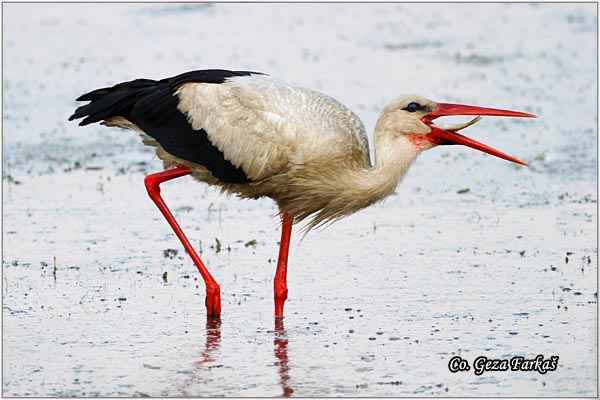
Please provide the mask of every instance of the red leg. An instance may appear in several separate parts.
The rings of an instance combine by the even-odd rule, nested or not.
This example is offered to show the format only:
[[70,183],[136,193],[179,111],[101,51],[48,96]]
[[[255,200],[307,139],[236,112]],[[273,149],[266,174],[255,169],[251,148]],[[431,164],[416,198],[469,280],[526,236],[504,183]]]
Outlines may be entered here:
[[290,241],[293,220],[286,212],[282,216],[282,232],[279,253],[277,266],[274,281],[275,318],[283,318],[283,309],[284,303],[287,298],[288,291],[286,282],[287,278],[287,265]]
[[217,316],[221,314],[220,288],[205,266],[185,235],[177,222],[160,195],[160,184],[166,181],[190,174],[192,172],[190,168],[182,166],[156,173],[146,176],[144,183],[150,197],[155,203],[168,222],[190,256],[200,273],[205,283],[206,289],[206,300],[207,314],[210,316]]

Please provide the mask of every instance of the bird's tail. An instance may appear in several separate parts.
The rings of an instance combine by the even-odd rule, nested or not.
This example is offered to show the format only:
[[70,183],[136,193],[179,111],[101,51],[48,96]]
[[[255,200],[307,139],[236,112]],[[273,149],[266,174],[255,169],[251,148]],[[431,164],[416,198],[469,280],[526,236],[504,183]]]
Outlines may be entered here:
[[135,80],[121,83],[111,87],[97,89],[82,95],[75,100],[80,101],[91,101],[88,104],[78,107],[74,113],[69,117],[69,121],[77,119],[84,118],[79,124],[81,126],[104,120],[108,118],[118,116],[126,118],[135,102],[151,88],[155,87],[159,82],[154,80],[146,79],[137,79]]

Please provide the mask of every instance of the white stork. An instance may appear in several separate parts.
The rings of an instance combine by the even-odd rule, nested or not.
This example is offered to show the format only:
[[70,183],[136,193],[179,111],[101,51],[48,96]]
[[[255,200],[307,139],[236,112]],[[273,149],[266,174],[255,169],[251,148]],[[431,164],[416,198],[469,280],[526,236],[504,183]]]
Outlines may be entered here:
[[282,233],[274,283],[275,317],[282,317],[284,301],[287,297],[286,270],[292,224],[308,219],[307,230],[344,217],[383,199],[392,193],[420,152],[440,145],[461,144],[519,164],[525,163],[458,133],[462,129],[478,121],[480,116],[464,124],[435,125],[433,121],[440,116],[457,115],[536,117],[527,113],[455,104],[439,103],[414,95],[398,97],[381,112],[374,131],[375,161],[371,163],[365,128],[359,118],[343,104],[324,94],[258,72],[218,70],[198,70],[161,80],[139,79],[92,91],[79,97],[77,101],[91,101],[76,110],[69,120],[83,118],[80,126],[101,121],[104,125],[132,129],[140,133],[144,144],[155,147],[157,156],[163,161],[165,170],[145,177],[145,184],[149,194],[169,223],[196,265],[206,284],[206,307],[209,316],[219,316],[221,311],[220,288],[187,239],[160,195],[160,183],[189,174],[200,181],[219,186],[223,192],[235,194],[243,198],[271,197],[278,204],[282,221]]

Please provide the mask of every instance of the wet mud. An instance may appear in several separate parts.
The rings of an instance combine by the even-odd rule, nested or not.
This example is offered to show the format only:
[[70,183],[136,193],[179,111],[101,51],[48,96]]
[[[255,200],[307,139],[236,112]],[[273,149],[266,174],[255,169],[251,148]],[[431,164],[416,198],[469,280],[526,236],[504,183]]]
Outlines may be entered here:
[[[597,12],[592,4],[4,4],[3,147],[2,367],[4,396],[66,397],[227,396],[597,396]],[[164,184],[162,194],[222,289],[223,314],[218,321],[205,318],[204,287],[199,274],[145,192],[143,176],[161,169],[161,163],[134,133],[98,126],[81,128],[66,120],[76,106],[74,99],[88,90],[137,77],[160,78],[191,69],[216,67],[265,71],[329,93],[357,111],[370,132],[382,106],[401,93],[418,93],[438,100],[520,110],[541,116],[536,120],[486,118],[464,133],[530,163],[526,168],[454,145],[422,154],[396,192],[387,200],[302,239],[297,229],[293,234],[288,275],[289,291],[284,320],[273,319],[272,283],[279,239],[277,209],[270,200],[244,201],[227,197],[186,177]],[[533,358],[559,356],[557,368],[551,371],[475,371],[475,359]],[[455,356],[467,361],[471,370],[452,372],[448,365]]]

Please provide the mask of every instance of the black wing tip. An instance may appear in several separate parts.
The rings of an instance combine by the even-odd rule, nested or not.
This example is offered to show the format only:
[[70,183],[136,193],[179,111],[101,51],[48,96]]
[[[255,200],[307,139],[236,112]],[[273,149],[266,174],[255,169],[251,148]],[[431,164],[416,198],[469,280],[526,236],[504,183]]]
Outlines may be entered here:
[[91,103],[77,108],[76,110],[68,119],[68,121],[78,120],[76,119],[85,118],[79,122],[78,126],[85,126],[99,121],[103,119],[98,117],[95,113],[89,111],[88,108]]
[[168,78],[162,79],[159,83],[165,83],[176,86],[185,83],[198,82],[218,84],[224,83],[226,81],[230,78],[243,76],[258,75],[268,75],[261,72],[249,71],[240,71],[221,69],[204,69],[202,70],[196,70],[190,71]]
[[235,71],[244,75],[264,75],[268,76],[269,74],[263,72],[253,71]]
[[251,71],[240,71],[221,69],[205,69],[190,71],[168,78],[163,79],[159,81],[143,78],[141,78],[117,84],[111,87],[105,87],[93,90],[78,97],[75,101],[89,101],[90,103],[77,108],[75,112],[67,119],[70,121],[81,118],[85,118],[78,124],[84,126],[101,120],[110,115],[110,108],[114,111],[121,106],[121,101],[136,93],[143,93],[147,89],[155,88],[164,85],[175,87],[184,83],[191,82],[202,82],[219,84],[224,82],[228,79],[234,77],[257,75],[269,75],[261,72]]
[[84,94],[75,99],[77,100],[75,101],[91,101],[92,99],[89,95],[93,92],[89,92],[91,93]]
[[[85,126],[97,121],[89,121],[89,117],[88,117],[79,122],[78,126]],[[68,118],[68,121],[72,121],[84,117],[82,116],[77,116],[73,115]]]
[[86,105],[84,106],[78,107],[75,111],[70,117],[69,115],[68,121],[72,121],[83,117],[86,116],[84,108],[88,106]]
[[100,88],[84,94],[78,97],[75,101],[93,101],[103,97],[112,92],[119,89],[126,88],[130,89],[151,86],[160,83],[167,83],[175,81],[185,80],[191,78],[195,78],[201,80],[206,79],[206,82],[216,83],[220,83],[231,77],[237,76],[260,75],[269,75],[265,73],[256,71],[216,69],[203,69],[190,71],[168,78],[163,79],[159,81],[144,78],[140,78],[117,84],[111,87]]
[[79,109],[77,109],[70,117],[69,115],[68,121],[73,121],[73,120],[81,118],[82,117],[78,115],[78,113]]
[[104,96],[110,92],[111,88],[100,88],[84,94],[80,96],[75,100],[78,101],[93,101],[98,99]]

